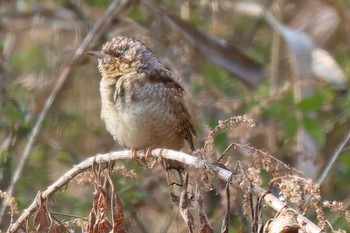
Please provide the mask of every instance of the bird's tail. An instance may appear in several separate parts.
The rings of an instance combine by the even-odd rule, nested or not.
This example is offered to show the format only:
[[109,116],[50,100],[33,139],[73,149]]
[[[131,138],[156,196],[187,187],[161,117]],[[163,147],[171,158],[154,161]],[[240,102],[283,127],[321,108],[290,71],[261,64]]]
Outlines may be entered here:
[[[163,159],[163,165],[165,169],[166,173],[166,179],[168,184],[168,188],[171,199],[173,203],[177,206],[179,205],[180,197],[183,189],[185,178],[185,169],[183,164],[177,161],[165,159]],[[189,206],[193,206],[193,202],[195,201],[194,193],[194,189],[192,184],[188,183],[187,188],[187,194]]]

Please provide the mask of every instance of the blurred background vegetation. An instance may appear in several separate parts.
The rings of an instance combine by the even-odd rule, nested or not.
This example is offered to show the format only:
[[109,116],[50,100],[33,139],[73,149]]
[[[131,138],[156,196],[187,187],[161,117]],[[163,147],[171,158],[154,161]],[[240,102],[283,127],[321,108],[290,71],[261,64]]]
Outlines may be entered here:
[[[187,91],[193,117],[198,133],[196,148],[202,147],[209,127],[214,127],[218,122],[232,116],[245,114],[256,122],[257,127],[251,130],[244,127],[216,135],[215,142],[218,156],[233,142],[248,143],[255,147],[266,151],[288,164],[304,171],[307,176],[317,180],[337,148],[349,132],[350,96],[348,90],[348,78],[350,74],[350,4],[347,0],[327,1],[323,0],[293,1],[259,1],[199,0],[157,1],[157,9],[143,2],[130,0],[97,41],[90,45],[90,50],[99,50],[104,42],[116,35],[126,35],[140,39],[158,55],[177,75]],[[90,29],[102,15],[111,0],[2,0],[0,8],[0,189],[5,191],[9,185],[32,129],[45,102],[57,82],[57,76],[73,55]],[[100,119],[99,75],[96,61],[84,55],[77,62],[46,116],[14,192],[20,210],[26,208],[32,201],[39,190],[43,190],[73,166],[89,156],[114,150],[120,149],[106,131]],[[126,213],[125,225],[132,232],[177,232],[181,221],[178,211],[173,208],[168,195],[163,171],[160,166],[150,171],[127,161],[126,166],[135,170],[139,178],[135,180],[115,175],[115,185],[121,196]],[[322,199],[343,201],[347,209],[350,204],[350,151],[345,148],[321,185]],[[92,206],[92,186],[72,184],[56,196],[55,203],[50,203],[52,211],[86,217]],[[220,192],[212,191],[208,194],[206,210],[215,229],[219,230],[223,212],[217,207],[220,203]],[[232,202],[232,232],[249,232],[249,220],[242,216],[240,199],[237,195]],[[253,78],[243,67],[242,76],[256,84],[249,86],[236,77],[227,67],[233,67],[237,61],[231,57],[246,58],[243,65],[253,64],[258,74],[261,67],[265,72]],[[350,231],[348,224],[337,215],[326,212],[326,216],[335,228],[341,228]],[[249,158],[240,150],[231,150],[227,159],[231,163],[240,160],[249,164]],[[231,50],[206,50],[212,43],[223,46],[232,45],[241,52]],[[190,28],[178,24],[169,16],[169,12],[190,24]],[[208,42],[193,32],[198,29],[212,41]],[[1,230],[7,229],[10,218],[5,216]],[[276,22],[262,13],[261,9],[266,9]],[[316,216],[308,216],[314,221]],[[220,64],[222,58],[225,65]]]

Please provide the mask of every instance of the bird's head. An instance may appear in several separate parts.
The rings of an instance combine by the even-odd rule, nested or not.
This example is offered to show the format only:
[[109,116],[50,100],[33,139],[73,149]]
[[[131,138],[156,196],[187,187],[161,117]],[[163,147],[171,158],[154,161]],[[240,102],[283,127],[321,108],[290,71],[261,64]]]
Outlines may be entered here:
[[152,69],[156,69],[161,65],[158,59],[150,50],[146,48],[144,44],[137,40],[133,38],[123,37],[119,36],[114,38],[110,41],[104,44],[101,51],[87,52],[87,54],[92,55],[98,58],[98,63],[99,71],[101,72],[102,78],[113,79],[118,79],[123,75],[135,73],[142,71],[151,71]]

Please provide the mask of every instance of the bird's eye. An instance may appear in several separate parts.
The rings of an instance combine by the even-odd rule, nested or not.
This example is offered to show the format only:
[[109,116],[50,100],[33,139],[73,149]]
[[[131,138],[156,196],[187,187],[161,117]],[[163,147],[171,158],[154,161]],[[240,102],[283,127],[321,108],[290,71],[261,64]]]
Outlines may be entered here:
[[113,55],[116,57],[119,57],[123,55],[124,51],[120,49],[117,50],[116,49]]
[[105,57],[101,59],[101,63],[104,65],[108,65],[110,60],[109,59],[108,57]]

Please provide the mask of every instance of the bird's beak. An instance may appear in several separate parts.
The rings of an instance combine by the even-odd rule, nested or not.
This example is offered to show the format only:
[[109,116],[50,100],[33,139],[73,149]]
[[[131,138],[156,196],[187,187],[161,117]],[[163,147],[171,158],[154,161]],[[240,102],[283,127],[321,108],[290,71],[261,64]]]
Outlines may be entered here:
[[86,52],[84,53],[95,57],[99,59],[102,59],[106,56],[100,51],[88,51],[90,52]]

